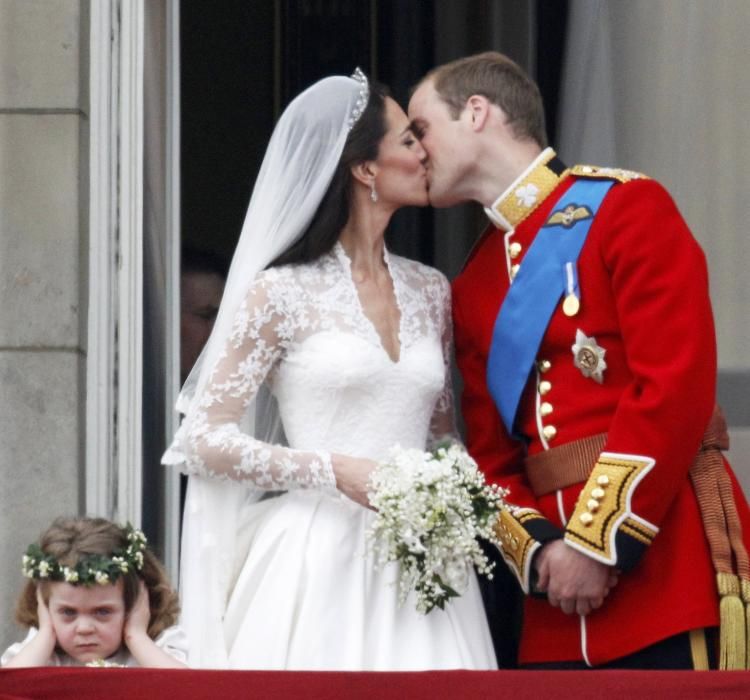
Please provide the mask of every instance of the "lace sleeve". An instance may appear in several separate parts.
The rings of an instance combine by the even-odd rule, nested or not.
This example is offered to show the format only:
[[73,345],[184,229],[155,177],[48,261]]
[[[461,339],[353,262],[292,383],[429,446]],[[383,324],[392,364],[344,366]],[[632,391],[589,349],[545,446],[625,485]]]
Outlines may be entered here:
[[446,441],[460,441],[456,427],[455,420],[452,374],[452,346],[453,342],[451,308],[451,296],[449,283],[445,277],[439,275],[439,288],[436,301],[436,312],[439,316],[438,328],[441,332],[441,338],[444,368],[444,384],[435,406],[431,420],[428,437],[428,447],[432,448],[438,443]]
[[269,374],[282,359],[286,348],[293,338],[295,323],[284,296],[290,291],[283,283],[275,284],[276,276],[262,273],[253,285],[234,318],[230,335],[200,400],[199,406],[180,428],[183,444],[187,444],[183,461],[185,471],[190,474],[243,481],[263,490],[287,490],[293,488],[336,488],[330,455],[325,452],[308,452],[260,441],[242,429],[243,417]]

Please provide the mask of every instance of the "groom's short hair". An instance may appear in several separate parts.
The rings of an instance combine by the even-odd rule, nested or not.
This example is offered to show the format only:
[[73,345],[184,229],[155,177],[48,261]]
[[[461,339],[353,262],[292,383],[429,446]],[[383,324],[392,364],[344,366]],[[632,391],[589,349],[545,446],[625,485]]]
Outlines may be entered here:
[[489,51],[455,60],[437,67],[428,73],[423,80],[432,80],[435,90],[448,107],[453,118],[457,119],[472,95],[482,95],[502,109],[516,139],[533,140],[543,149],[547,144],[543,104],[540,92],[536,84],[521,67],[501,53]]

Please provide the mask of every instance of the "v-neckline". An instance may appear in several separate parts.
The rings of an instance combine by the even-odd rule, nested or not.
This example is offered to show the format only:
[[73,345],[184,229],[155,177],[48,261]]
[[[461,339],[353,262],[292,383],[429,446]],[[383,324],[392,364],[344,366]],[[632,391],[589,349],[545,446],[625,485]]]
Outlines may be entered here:
[[398,315],[397,344],[397,355],[395,360],[388,351],[381,335],[372,319],[366,313],[359,294],[359,290],[352,276],[352,261],[340,241],[336,241],[334,248],[337,257],[345,269],[349,285],[354,298],[357,311],[363,322],[373,335],[377,345],[389,361],[394,365],[398,365],[402,359],[403,349],[403,328],[404,316],[397,276],[394,271],[387,248],[383,246],[383,257],[391,282]]

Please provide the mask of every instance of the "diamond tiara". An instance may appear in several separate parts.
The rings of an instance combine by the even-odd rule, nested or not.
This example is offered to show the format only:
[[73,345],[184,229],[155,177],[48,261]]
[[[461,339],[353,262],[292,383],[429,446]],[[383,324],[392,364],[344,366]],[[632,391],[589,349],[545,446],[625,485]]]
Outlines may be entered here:
[[361,116],[365,109],[369,100],[369,83],[367,77],[359,67],[356,67],[351,76],[352,79],[359,83],[359,94],[356,102],[348,121],[348,128],[351,129]]

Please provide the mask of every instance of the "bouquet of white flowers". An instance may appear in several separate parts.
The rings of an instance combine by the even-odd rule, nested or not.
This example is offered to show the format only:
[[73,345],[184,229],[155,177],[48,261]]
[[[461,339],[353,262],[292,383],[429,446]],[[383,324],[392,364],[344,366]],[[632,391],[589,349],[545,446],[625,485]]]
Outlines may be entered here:
[[461,446],[454,444],[429,453],[414,449],[393,448],[387,460],[377,466],[371,476],[369,499],[377,514],[367,535],[378,566],[394,561],[400,564],[399,598],[402,605],[412,589],[416,594],[416,607],[419,612],[427,613],[435,607],[443,609],[448,600],[461,594],[467,588],[471,565],[490,578],[494,564],[488,560],[476,539],[480,537],[499,545],[493,528],[508,492],[494,485],[487,485],[475,462]]

